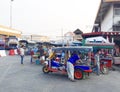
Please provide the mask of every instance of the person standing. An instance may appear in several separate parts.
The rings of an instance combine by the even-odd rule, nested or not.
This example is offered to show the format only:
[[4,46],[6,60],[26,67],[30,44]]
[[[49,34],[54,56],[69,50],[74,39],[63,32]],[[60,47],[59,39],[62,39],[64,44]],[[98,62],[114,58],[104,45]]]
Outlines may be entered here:
[[44,55],[45,59],[45,61],[48,56],[48,47],[46,46],[43,47],[44,51]]
[[91,67],[91,63],[92,53],[93,52],[89,51],[87,57],[87,65]]
[[33,62],[33,58],[34,52],[32,48],[30,51],[31,58],[30,61],[31,65]]
[[72,81],[74,82],[75,81],[74,78],[74,64],[80,59],[76,53],[77,52],[73,52],[73,53],[69,59],[68,58],[67,64],[67,68],[68,78]]
[[96,72],[97,75],[100,75],[100,57],[101,51],[99,50],[97,50],[97,53],[96,53],[94,58],[95,60]]
[[38,51],[39,53],[38,59],[40,59],[40,63],[42,64],[44,62],[45,58],[44,54],[44,50],[42,46],[41,45]]
[[23,61],[25,53],[24,47],[23,44],[20,48],[20,54],[21,60],[21,64],[23,64]]
[[49,47],[48,50],[48,57],[52,52],[52,47]]

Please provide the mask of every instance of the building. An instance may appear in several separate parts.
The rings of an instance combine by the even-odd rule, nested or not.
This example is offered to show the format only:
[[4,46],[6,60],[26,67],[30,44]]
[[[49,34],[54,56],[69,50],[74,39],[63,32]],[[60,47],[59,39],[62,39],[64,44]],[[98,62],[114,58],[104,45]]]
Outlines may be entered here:
[[18,39],[22,37],[21,36],[22,32],[18,30],[4,26],[0,25],[0,50],[5,49],[9,50],[9,49],[13,48],[17,48],[18,43]]
[[76,29],[73,33],[75,34],[74,39],[80,41],[82,41],[83,38],[82,37],[83,32],[79,29]]
[[102,36],[107,39],[109,39],[110,43],[111,42],[113,41],[116,45],[120,46],[120,0],[101,0],[101,1],[98,12],[97,11],[97,15],[95,20],[93,29],[91,33],[85,33],[81,36],[83,36],[83,38],[94,37],[98,36]]
[[38,35],[32,34],[31,35],[29,34],[30,35],[23,34],[21,38],[24,40],[28,40],[40,42],[49,42],[49,37],[47,36]]
[[63,39],[67,41],[74,41],[74,36],[76,35],[72,32],[67,32],[66,34],[65,32]]
[[20,38],[22,33],[21,31],[11,28],[4,26],[0,25],[0,34],[1,38],[2,36],[6,37],[15,36],[18,38]]

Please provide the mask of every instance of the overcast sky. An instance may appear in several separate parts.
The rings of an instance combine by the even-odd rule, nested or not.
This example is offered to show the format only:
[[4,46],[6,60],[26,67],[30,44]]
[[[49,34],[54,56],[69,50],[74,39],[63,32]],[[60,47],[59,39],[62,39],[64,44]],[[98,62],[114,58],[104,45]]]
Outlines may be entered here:
[[[78,28],[84,32],[84,33],[89,32],[91,32],[92,27],[97,13],[100,2],[100,0],[13,0],[12,5],[12,28],[14,28],[20,30],[25,34],[31,34],[29,33],[35,34],[39,34],[49,36],[58,36],[62,35],[62,31],[63,29],[63,34],[70,31],[72,32],[76,30]],[[9,28],[10,24],[10,1],[12,0],[0,0],[0,25],[8,26]]]

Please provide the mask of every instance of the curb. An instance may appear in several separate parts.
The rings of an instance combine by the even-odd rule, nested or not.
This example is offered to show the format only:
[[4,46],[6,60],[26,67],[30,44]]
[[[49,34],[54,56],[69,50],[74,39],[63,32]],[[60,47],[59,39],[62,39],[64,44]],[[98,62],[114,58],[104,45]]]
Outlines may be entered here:
[[112,69],[115,71],[116,70],[120,72],[120,67],[113,65],[112,64]]

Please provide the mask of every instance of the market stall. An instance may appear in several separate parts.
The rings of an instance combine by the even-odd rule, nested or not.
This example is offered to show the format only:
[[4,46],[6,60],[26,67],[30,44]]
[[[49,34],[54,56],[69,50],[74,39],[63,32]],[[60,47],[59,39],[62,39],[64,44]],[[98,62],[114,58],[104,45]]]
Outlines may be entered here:
[[98,37],[93,37],[85,39],[85,44],[83,45],[88,46],[93,46],[93,51],[95,54],[97,50],[100,49],[102,53],[101,56],[102,54],[101,61],[107,62],[107,64],[106,64],[108,68],[111,68],[113,63],[113,57],[114,51],[113,53],[114,47],[114,43],[111,43],[106,39],[100,36]]

